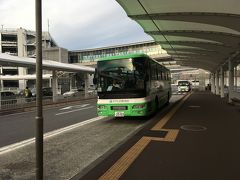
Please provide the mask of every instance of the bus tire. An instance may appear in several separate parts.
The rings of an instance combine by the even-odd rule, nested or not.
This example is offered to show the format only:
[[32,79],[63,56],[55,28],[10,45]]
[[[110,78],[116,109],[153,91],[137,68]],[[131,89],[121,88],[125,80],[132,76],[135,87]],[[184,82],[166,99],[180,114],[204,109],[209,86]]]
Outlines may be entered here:
[[167,100],[166,104],[169,104],[170,97],[170,93],[168,91]]

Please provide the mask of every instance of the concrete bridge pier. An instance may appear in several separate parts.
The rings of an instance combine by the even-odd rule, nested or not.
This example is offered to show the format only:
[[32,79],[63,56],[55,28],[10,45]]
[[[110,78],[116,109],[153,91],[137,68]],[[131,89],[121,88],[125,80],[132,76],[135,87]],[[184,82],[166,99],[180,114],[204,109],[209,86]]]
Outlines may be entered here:
[[58,85],[57,78],[57,74],[56,70],[53,70],[52,73],[52,86],[53,98],[53,102],[56,102],[57,100],[57,95]]
[[88,97],[88,93],[89,81],[89,73],[84,73],[85,89],[84,90],[85,94],[85,98]]

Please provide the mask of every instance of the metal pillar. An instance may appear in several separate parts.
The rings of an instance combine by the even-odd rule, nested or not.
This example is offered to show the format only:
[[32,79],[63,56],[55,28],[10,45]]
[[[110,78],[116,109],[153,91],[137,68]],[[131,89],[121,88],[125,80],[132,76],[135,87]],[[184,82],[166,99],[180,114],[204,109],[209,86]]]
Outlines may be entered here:
[[36,138],[35,142],[36,148],[36,179],[38,180],[42,180],[43,178],[43,123],[42,102],[42,4],[41,0],[35,0],[35,6],[36,26],[36,93],[37,97],[36,102],[37,109],[36,120]]
[[234,71],[234,85],[236,88],[237,91],[237,66],[235,66]]
[[56,102],[57,100],[57,91],[58,89],[57,76],[56,70],[53,70],[52,73],[52,86],[53,98],[53,102]]
[[229,92],[228,97],[228,102],[230,103],[232,102],[231,98],[232,98],[233,89],[234,83],[234,71],[233,64],[231,60],[229,60],[228,63],[229,77],[229,81],[228,94]]
[[214,95],[215,93],[215,75],[213,72],[211,75],[211,91]]
[[219,85],[219,73],[217,70],[216,73],[214,74],[216,74],[215,78],[216,88],[216,95],[219,95],[220,94]]
[[85,97],[88,97],[88,91],[89,81],[88,74],[86,73],[84,74],[85,86]]
[[224,74],[223,67],[221,67],[220,70],[220,84],[221,90],[220,94],[221,98],[224,98]]

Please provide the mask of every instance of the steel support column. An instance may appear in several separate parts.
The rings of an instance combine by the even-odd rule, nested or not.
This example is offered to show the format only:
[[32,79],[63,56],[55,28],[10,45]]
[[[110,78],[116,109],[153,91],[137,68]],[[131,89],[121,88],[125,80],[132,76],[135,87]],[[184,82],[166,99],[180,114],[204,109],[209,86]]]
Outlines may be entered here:
[[228,93],[228,102],[230,103],[232,102],[231,98],[232,98],[234,83],[234,71],[233,64],[231,60],[229,60],[228,63],[229,78],[229,82]]
[[234,69],[234,85],[236,88],[237,90],[237,64]]
[[220,84],[221,90],[220,94],[221,98],[224,98],[224,74],[223,67],[221,67],[220,70]]
[[219,85],[219,73],[217,70],[216,73],[214,74],[216,74],[215,78],[216,88],[216,95],[219,95],[220,94]]
[[215,75],[213,72],[211,75],[211,91],[214,95],[215,93]]

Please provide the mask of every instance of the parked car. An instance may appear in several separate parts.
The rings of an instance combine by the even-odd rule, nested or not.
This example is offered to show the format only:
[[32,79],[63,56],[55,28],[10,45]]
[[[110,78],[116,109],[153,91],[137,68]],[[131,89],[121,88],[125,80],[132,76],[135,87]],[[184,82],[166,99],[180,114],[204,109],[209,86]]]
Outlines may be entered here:
[[0,92],[1,96],[1,104],[3,105],[12,104],[16,104],[17,102],[16,96],[13,92],[9,91],[2,91],[4,92]]
[[23,97],[24,95],[24,89],[20,90],[18,90],[16,95],[20,97]]
[[[42,88],[42,95],[46,97],[49,96],[53,96],[52,88],[50,87],[46,87]],[[34,88],[30,91],[32,92],[32,96],[35,97],[36,97],[36,88]]]
[[83,89],[73,89],[64,93],[63,94],[64,98],[71,97],[75,97],[83,95],[84,93]]

